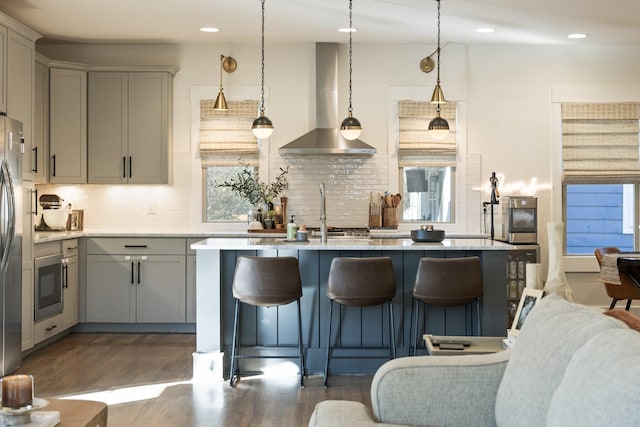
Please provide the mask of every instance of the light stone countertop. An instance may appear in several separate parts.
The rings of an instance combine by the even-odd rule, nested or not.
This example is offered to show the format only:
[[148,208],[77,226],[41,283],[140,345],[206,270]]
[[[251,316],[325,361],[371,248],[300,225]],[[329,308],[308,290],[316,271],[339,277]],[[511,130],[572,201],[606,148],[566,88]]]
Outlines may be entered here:
[[261,238],[209,238],[191,245],[191,249],[200,250],[249,250],[272,249],[315,250],[483,250],[511,250],[519,248],[510,244],[488,239],[447,239],[437,243],[422,243],[414,242],[410,239],[376,238],[365,239],[361,238],[329,238],[327,243],[321,243],[320,239],[313,238],[306,242],[288,241],[282,238]]

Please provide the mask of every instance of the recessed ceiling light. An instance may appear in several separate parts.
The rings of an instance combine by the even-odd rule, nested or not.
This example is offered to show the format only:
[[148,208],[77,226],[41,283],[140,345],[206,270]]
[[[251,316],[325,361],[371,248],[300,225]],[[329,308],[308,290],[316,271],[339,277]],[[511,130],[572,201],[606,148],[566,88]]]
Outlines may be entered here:
[[356,28],[342,28],[338,29],[339,32],[346,33],[352,32],[356,32],[359,30]]
[[494,33],[496,30],[493,28],[488,27],[485,27],[481,28],[477,28],[476,31],[478,33]]
[[219,29],[214,27],[203,27],[199,29],[201,30],[199,31],[204,32],[212,33],[219,32]]
[[574,33],[568,35],[568,38],[573,39],[582,39],[587,37],[588,35],[584,33]]

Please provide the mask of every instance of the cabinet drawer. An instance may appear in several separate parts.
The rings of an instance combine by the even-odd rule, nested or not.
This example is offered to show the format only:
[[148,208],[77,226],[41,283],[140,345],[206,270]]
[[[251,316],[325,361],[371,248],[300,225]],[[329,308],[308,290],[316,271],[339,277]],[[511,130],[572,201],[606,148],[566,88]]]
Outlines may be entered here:
[[78,254],[78,240],[76,239],[71,239],[67,240],[63,240],[62,243],[62,250],[64,257],[68,257],[77,256]]
[[104,254],[144,255],[153,254],[161,254],[182,255],[186,254],[186,240],[183,238],[93,238],[87,240],[87,254],[103,255]]
[[35,323],[34,328],[34,343],[36,344],[56,335],[64,330],[63,327],[63,317],[62,313],[57,315],[39,322]]

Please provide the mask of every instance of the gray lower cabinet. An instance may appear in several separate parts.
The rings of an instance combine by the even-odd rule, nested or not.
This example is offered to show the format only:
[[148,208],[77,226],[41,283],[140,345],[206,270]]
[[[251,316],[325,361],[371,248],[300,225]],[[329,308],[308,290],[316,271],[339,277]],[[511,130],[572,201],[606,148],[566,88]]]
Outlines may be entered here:
[[86,321],[102,323],[186,323],[186,268],[185,239],[97,238],[87,241]]

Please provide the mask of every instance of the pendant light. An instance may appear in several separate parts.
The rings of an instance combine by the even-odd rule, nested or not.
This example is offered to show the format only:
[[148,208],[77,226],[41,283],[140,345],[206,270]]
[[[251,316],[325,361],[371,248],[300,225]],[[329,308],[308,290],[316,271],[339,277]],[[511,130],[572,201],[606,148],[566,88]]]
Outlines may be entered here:
[[438,140],[444,139],[449,133],[449,124],[440,114],[441,110],[439,105],[447,102],[440,85],[440,53],[441,49],[440,44],[440,0],[437,0],[437,51],[436,49],[437,57],[437,80],[430,103],[436,104],[436,110],[437,116],[429,122],[428,129],[430,136],[435,139]]
[[343,137],[348,140],[353,140],[358,138],[362,132],[362,128],[361,124],[357,118],[353,117],[352,98],[352,35],[353,31],[352,20],[352,0],[349,0],[349,42],[348,49],[349,67],[349,96],[348,117],[343,120],[341,124],[340,131]]
[[261,93],[260,116],[253,121],[252,127],[252,131],[255,136],[260,139],[265,139],[270,137],[274,130],[272,121],[264,115],[265,108],[264,107],[264,33],[265,0],[261,0],[262,11],[261,18]]
[[223,80],[222,82],[223,71],[230,73],[236,70],[237,64],[235,60],[231,57],[226,57],[222,54],[220,57],[220,79],[219,92],[216,98],[214,105],[214,110],[221,111],[227,111],[228,107],[226,101],[223,90]]

